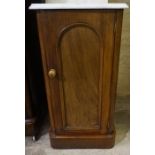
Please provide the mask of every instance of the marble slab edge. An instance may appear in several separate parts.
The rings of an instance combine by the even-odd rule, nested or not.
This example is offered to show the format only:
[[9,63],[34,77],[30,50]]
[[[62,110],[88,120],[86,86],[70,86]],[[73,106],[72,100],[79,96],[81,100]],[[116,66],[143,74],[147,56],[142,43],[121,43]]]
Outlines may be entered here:
[[74,3],[76,4],[66,3],[52,3],[54,4],[50,3],[32,3],[29,7],[30,10],[46,10],[53,9],[51,10],[60,9],[124,9],[128,8],[128,5],[125,3],[99,3],[101,4],[91,3],[86,4],[82,3],[80,4],[76,3],[78,4]]

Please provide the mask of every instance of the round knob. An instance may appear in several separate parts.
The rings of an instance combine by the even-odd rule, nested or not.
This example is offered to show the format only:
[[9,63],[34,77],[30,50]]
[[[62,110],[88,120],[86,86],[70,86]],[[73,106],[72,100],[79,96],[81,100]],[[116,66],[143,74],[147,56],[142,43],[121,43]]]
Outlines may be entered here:
[[48,73],[49,77],[53,79],[56,75],[56,70],[54,69],[50,69]]

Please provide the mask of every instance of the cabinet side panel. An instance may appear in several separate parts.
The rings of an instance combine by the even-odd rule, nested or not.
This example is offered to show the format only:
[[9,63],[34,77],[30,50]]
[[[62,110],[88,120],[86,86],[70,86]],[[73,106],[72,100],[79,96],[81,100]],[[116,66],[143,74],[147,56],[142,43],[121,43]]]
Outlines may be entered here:
[[122,24],[123,14],[123,10],[116,10],[115,21],[114,38],[114,44],[113,61],[112,71],[111,86],[111,105],[109,117],[109,132],[113,132],[115,130],[114,123],[114,118],[115,106],[116,98],[117,82],[118,77],[119,61],[120,50],[121,38]]

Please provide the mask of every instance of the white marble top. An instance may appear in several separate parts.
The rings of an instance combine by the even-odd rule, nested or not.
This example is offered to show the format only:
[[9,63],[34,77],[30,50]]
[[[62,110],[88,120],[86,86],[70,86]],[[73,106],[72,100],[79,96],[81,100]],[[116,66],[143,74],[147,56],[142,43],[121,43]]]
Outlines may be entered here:
[[71,2],[67,1],[69,2],[54,3],[56,2],[50,3],[52,2],[48,3],[32,3],[29,8],[29,9],[33,10],[48,9],[123,9],[128,8],[128,5],[125,3],[107,3],[101,2],[103,3],[99,2],[88,2],[90,3],[86,2],[87,3],[81,2]]
[[108,3],[108,0],[50,0],[45,0],[45,3],[94,3],[94,2],[95,1],[95,3],[104,3]]

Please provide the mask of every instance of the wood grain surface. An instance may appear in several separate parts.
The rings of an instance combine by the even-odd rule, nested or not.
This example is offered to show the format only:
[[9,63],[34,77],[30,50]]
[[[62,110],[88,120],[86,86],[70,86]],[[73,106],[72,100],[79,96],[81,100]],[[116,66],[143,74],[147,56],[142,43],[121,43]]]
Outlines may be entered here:
[[[57,147],[70,146],[95,147],[97,142],[98,142],[99,147],[112,147],[114,143],[115,131],[113,119],[114,105],[115,100],[117,79],[119,50],[121,33],[122,15],[122,10],[53,10],[55,11],[47,10],[45,11],[38,11],[37,15],[39,31],[41,47],[42,59],[44,69],[44,73],[50,118],[52,139],[53,139],[52,146]],[[51,78],[47,75],[50,69],[54,69],[56,72],[55,78]],[[83,136],[83,137],[76,142],[76,138]],[[91,140],[90,144],[88,141],[89,137]],[[84,145],[86,139],[87,145]]]

